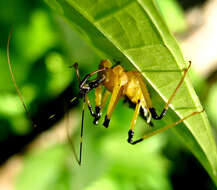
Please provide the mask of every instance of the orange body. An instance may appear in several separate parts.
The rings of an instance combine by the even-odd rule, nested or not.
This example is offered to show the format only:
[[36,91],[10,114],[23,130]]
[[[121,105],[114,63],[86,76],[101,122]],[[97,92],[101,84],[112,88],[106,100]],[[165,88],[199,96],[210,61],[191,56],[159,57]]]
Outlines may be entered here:
[[[118,93],[118,99],[123,96],[127,96],[130,101],[135,104],[141,103],[140,104],[141,108],[143,109],[145,114],[149,113],[149,108],[152,107],[152,102],[150,96],[143,79],[140,73],[136,71],[125,71],[123,67],[120,65],[118,65],[112,68],[111,62],[107,60],[105,60],[100,64],[100,68],[104,67],[108,69],[99,74],[101,75],[105,75],[105,79],[103,83],[106,89],[112,93],[117,89]],[[97,93],[96,96],[97,98]],[[111,100],[112,102],[112,97]]]

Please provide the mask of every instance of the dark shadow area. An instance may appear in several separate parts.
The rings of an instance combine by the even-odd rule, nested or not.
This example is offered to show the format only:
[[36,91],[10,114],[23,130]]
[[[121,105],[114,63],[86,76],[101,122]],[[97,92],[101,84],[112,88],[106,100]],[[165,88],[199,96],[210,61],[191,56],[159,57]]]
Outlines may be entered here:
[[[3,164],[8,158],[17,153],[24,151],[26,146],[33,140],[42,132],[51,128],[57,122],[61,119],[62,119],[65,113],[71,108],[77,105],[79,101],[75,101],[71,104],[70,101],[75,95],[75,91],[74,93],[72,86],[77,84],[71,84],[70,86],[66,88],[60,96],[48,102],[44,105],[39,108],[37,113],[33,116],[32,115],[32,119],[37,126],[37,127],[33,128],[31,132],[24,136],[22,136],[12,135],[8,136],[7,140],[0,142],[0,147],[1,153],[0,160],[0,164]],[[51,115],[56,115],[50,119],[49,119]]]
[[195,158],[193,155],[185,151],[179,150],[176,154],[172,159],[172,155],[168,156],[170,160],[174,163],[174,167],[171,169],[170,176],[171,182],[174,190],[192,189],[213,190],[217,189],[216,188],[210,177],[201,165]]
[[199,6],[205,3],[207,1],[205,0],[178,0],[179,4],[183,7],[184,10],[190,9],[195,6]]

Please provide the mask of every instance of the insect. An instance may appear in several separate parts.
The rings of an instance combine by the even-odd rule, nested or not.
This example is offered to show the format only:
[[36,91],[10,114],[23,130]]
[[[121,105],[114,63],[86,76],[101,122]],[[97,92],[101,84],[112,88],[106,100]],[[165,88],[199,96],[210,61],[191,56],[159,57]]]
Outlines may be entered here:
[[[111,97],[108,106],[105,118],[103,123],[104,127],[108,128],[112,114],[114,110],[116,105],[121,97],[127,97],[131,103],[135,104],[135,109],[133,117],[131,121],[130,128],[128,132],[128,136],[127,140],[130,144],[134,145],[142,141],[147,138],[164,131],[182,122],[188,118],[192,116],[200,113],[204,111],[194,112],[175,122],[160,129],[154,131],[136,140],[133,139],[134,135],[135,126],[137,118],[141,111],[141,109],[148,124],[152,125],[151,119],[158,120],[162,119],[166,113],[172,100],[183,82],[186,75],[191,65],[191,62],[189,62],[189,66],[184,70],[184,73],[172,94],[166,103],[162,112],[158,115],[154,107],[153,106],[152,101],[142,76],[139,71],[125,71],[123,67],[119,64],[113,67],[112,68],[112,63],[108,60],[104,60],[99,64],[99,69],[88,74],[81,80],[77,63],[74,64],[74,66],[79,83],[79,92],[78,96],[73,99],[79,98],[83,98],[83,108],[82,115],[81,132],[80,151],[79,164],[81,164],[82,148],[82,143],[84,120],[84,110],[85,104],[87,104],[91,115],[94,117],[94,124],[97,124],[101,116],[102,111],[108,98],[111,92]],[[88,93],[95,88],[95,113],[93,110],[88,97]],[[97,74],[96,78],[92,80],[87,80],[94,75]],[[103,85],[105,89],[105,93],[103,93]]]
[[[111,117],[116,105],[121,97],[127,97],[132,104],[135,104],[135,110],[131,122],[127,140],[130,144],[134,145],[142,141],[147,138],[164,131],[182,122],[192,116],[200,113],[205,110],[194,112],[175,122],[160,129],[154,131],[134,141],[134,134],[135,126],[138,115],[142,112],[146,121],[149,125],[152,125],[151,119],[160,120],[163,118],[167,111],[172,100],[183,82],[186,75],[191,65],[191,62],[189,62],[189,66],[184,70],[184,73],[172,94],[166,103],[162,112],[158,115],[154,107],[153,106],[152,101],[142,76],[139,71],[125,71],[123,67],[119,64],[112,66],[112,63],[108,60],[102,60],[99,66],[99,69],[88,74],[81,80],[77,63],[73,64],[75,69],[79,84],[79,91],[78,95],[71,100],[73,101],[78,98],[82,98],[83,100],[82,120],[81,125],[80,143],[80,147],[79,158],[77,156],[73,147],[73,152],[79,165],[81,165],[82,155],[82,142],[84,123],[84,118],[85,104],[87,104],[91,115],[94,117],[94,124],[98,124],[102,111],[105,106],[106,102],[111,94],[111,95],[103,125],[108,129]],[[9,45],[11,34],[8,39],[7,50],[8,63],[11,76],[14,86],[28,116],[31,120],[34,126],[36,126],[32,120],[29,112],[26,106],[15,80],[11,67],[9,55]],[[95,110],[94,112],[89,100],[88,93],[95,88]],[[95,74],[97,74],[96,78],[92,80],[88,79]],[[103,93],[103,85],[105,89],[105,93]]]

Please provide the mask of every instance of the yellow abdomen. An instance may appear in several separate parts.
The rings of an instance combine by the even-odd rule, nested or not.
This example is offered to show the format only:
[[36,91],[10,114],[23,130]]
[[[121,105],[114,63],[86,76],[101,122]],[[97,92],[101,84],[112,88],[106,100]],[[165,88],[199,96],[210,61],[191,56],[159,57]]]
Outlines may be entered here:
[[[140,82],[138,78],[139,74],[138,72],[134,71],[125,72],[122,66],[118,65],[111,69],[106,70],[104,74],[106,75],[105,80],[103,83],[103,84],[108,91],[113,92],[114,86],[117,84],[123,85],[121,88],[121,96],[127,96],[130,100],[132,103],[137,104],[140,100],[145,108],[146,106],[146,100],[141,89],[141,87]],[[145,94],[150,100],[148,91],[146,89],[146,94]],[[143,88],[145,85],[143,81],[143,83]]]

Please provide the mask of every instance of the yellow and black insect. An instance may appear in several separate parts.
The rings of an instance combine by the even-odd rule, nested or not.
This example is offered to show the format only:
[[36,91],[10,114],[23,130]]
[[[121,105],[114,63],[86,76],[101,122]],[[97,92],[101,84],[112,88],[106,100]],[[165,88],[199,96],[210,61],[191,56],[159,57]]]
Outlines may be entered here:
[[[79,83],[79,95],[75,98],[83,98],[83,102],[84,100],[82,115],[81,132],[80,151],[80,155],[78,163],[81,164],[82,148],[83,125],[84,123],[84,107],[85,103],[87,103],[90,113],[94,118],[94,124],[97,124],[101,116],[102,109],[103,109],[108,98],[111,92],[111,96],[103,124],[107,129],[113,112],[117,103],[121,97],[126,97],[131,103],[135,104],[135,111],[133,117],[131,121],[130,128],[128,132],[128,137],[127,141],[131,144],[136,144],[151,136],[164,131],[180,123],[193,115],[201,113],[203,110],[199,112],[194,112],[181,119],[176,122],[155,131],[136,140],[133,139],[134,135],[134,131],[137,118],[142,109],[145,118],[148,124],[152,126],[151,119],[158,120],[162,119],[166,113],[168,109],[169,105],[183,82],[186,75],[191,65],[191,62],[189,62],[189,66],[184,70],[184,73],[180,81],[172,94],[165,105],[163,110],[160,115],[157,114],[153,105],[148,91],[142,76],[138,71],[125,71],[123,67],[119,64],[113,67],[112,68],[112,63],[108,60],[104,60],[99,64],[99,69],[88,74],[81,80],[78,68],[78,64],[76,62],[74,65]],[[88,93],[95,88],[95,113],[93,110],[88,97]],[[96,79],[87,80],[96,73],[97,75]],[[103,85],[105,89],[105,93],[103,93]]]
[[[175,122],[160,129],[154,131],[136,140],[133,139],[135,126],[138,115],[142,113],[147,123],[152,126],[151,119],[158,120],[162,119],[166,113],[168,109],[169,105],[183,82],[186,75],[191,65],[191,62],[189,62],[189,66],[184,70],[184,73],[172,94],[165,105],[163,110],[159,116],[156,112],[142,76],[139,71],[125,71],[123,67],[119,64],[112,67],[112,63],[108,60],[104,60],[99,64],[99,69],[88,74],[81,80],[78,68],[78,64],[76,62],[74,65],[79,83],[79,95],[72,99],[73,101],[78,98],[83,98],[83,104],[82,117],[80,141],[80,152],[79,159],[75,153],[74,147],[73,149],[76,159],[79,165],[81,164],[82,154],[82,142],[84,122],[84,118],[85,104],[87,104],[91,115],[94,117],[94,124],[97,124],[101,116],[102,111],[110,94],[111,96],[104,121],[103,125],[107,128],[109,124],[111,117],[116,105],[121,97],[126,97],[131,103],[135,105],[135,111],[133,117],[131,121],[130,128],[128,132],[128,137],[127,141],[131,144],[136,144],[142,141],[147,138],[164,131],[182,122],[188,118],[192,116],[200,113],[204,111],[194,112]],[[9,55],[9,45],[11,34],[8,39],[7,49],[8,63],[11,76],[17,92],[26,112],[28,116],[32,122],[32,119],[25,104],[15,80],[11,67]],[[93,110],[88,97],[88,93],[95,88],[95,113]],[[87,80],[94,75],[97,74],[96,78],[92,80]],[[103,92],[103,85],[105,89],[105,92]],[[33,121],[33,125],[36,126],[34,122]]]

